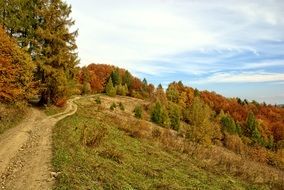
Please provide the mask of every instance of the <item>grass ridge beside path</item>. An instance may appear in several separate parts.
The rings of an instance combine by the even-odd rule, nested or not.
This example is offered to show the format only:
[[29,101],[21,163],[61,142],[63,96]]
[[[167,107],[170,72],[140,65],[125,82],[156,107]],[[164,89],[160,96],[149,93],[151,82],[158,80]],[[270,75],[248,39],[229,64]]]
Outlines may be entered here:
[[[121,115],[125,115],[130,118],[129,114],[117,109],[111,113],[108,106],[114,101],[125,101],[125,107],[127,111],[128,107],[137,105],[137,101],[133,99],[117,98],[113,99],[102,96],[102,105],[97,105],[92,97],[83,97],[75,102],[78,104],[78,109],[75,114],[60,121],[56,125],[53,130],[53,145],[54,149],[53,162],[54,168],[61,173],[56,182],[55,189],[162,189],[269,189],[269,186],[254,185],[229,175],[222,173],[210,172],[207,168],[201,167],[198,160],[192,158],[185,154],[172,150],[167,150],[154,140],[150,138],[141,138],[140,134],[132,133],[122,129],[121,123],[115,119]],[[129,118],[128,122],[130,127],[140,123],[138,119]],[[112,113],[118,116],[113,117]]]

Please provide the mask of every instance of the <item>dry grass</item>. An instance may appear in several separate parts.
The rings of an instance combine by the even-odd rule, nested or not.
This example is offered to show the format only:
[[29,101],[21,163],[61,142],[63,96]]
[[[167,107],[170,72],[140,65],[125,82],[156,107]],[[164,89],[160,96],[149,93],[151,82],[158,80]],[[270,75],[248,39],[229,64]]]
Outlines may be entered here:
[[0,134],[7,130],[7,129],[11,128],[15,126],[27,115],[28,111],[28,109],[26,105],[24,104],[22,104],[18,103],[20,104],[10,105],[0,104]]
[[107,129],[103,127],[92,127],[84,124],[81,136],[81,140],[82,144],[90,147],[94,147],[100,145],[104,138],[106,137],[107,133]]
[[104,150],[99,153],[99,156],[112,160],[120,164],[124,163],[123,162],[123,154],[115,149],[113,148],[109,148],[105,150]]
[[[281,189],[284,185],[284,171],[259,162],[275,162],[279,157],[275,158],[275,154],[271,155],[259,148],[252,149],[248,149],[241,143],[240,139],[227,135],[225,141],[226,147],[232,150],[232,151],[219,146],[202,146],[189,141],[175,131],[160,127],[148,121],[135,118],[132,111],[137,104],[146,105],[148,103],[136,99],[125,97],[118,97],[112,98],[104,96],[101,96],[102,103],[93,108],[106,116],[104,117],[111,118],[108,122],[131,137],[138,139],[143,142],[152,142],[169,152],[175,151],[182,153],[183,157],[187,157],[195,160],[195,165],[207,171],[220,175],[229,175],[253,184],[269,186],[272,189]],[[110,148],[99,153],[100,156],[114,161],[121,164],[123,161],[124,155],[118,151]],[[122,102],[125,108],[125,112],[119,109],[110,112],[109,107],[113,102],[117,103]],[[158,188],[166,189],[171,187],[170,185],[161,183]],[[87,102],[81,101],[85,108],[92,107]],[[146,175],[154,175],[153,171],[146,171]],[[98,140],[89,140],[94,143]],[[90,135],[96,139],[95,134]],[[256,160],[251,160],[252,156]],[[264,158],[266,160],[260,160],[260,158]],[[238,152],[239,154],[233,153]]]

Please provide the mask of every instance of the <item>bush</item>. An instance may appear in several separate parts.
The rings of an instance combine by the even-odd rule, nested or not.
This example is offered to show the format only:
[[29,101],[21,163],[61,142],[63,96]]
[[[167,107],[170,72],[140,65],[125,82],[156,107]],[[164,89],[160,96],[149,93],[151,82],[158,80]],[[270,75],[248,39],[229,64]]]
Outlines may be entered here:
[[119,102],[119,106],[120,110],[124,111],[125,109],[124,104],[123,106],[122,102]]
[[84,82],[82,88],[82,94],[90,94],[91,90],[91,86],[89,82]]
[[97,104],[101,104],[101,99],[98,95],[98,97],[96,97],[95,101]]
[[169,120],[168,113],[164,106],[162,106],[162,105],[158,100],[153,107],[151,113],[151,121],[153,121],[153,122],[163,126],[168,126],[170,122]]
[[113,85],[112,79],[110,78],[106,86],[106,91],[107,95],[112,97],[116,96],[116,89]]
[[221,119],[222,130],[227,132],[231,134],[233,134],[237,133],[236,123],[235,122],[233,118],[228,115],[224,115]]
[[142,118],[142,109],[141,105],[136,105],[133,112],[134,112],[135,117],[139,119]]
[[27,113],[27,106],[25,103],[21,102],[17,102],[16,104],[9,104],[11,105],[1,104],[0,102],[0,134],[4,132],[6,130],[17,125],[24,117]]
[[116,85],[117,95],[126,96],[127,93],[128,95],[128,90],[127,85],[123,85],[119,84],[117,87]]
[[180,126],[180,119],[181,117],[180,110],[179,106],[173,103],[170,103],[172,104],[168,104],[170,105],[169,114],[171,128],[177,131],[179,130]]
[[67,99],[65,98],[61,98],[57,99],[57,101],[55,102],[55,106],[60,107],[64,107],[67,101]]
[[161,136],[161,130],[158,128],[154,128],[152,131],[152,136],[153,138],[157,138]]
[[240,154],[244,152],[244,147],[245,147],[241,139],[238,135],[233,135],[225,133],[224,143],[225,147],[235,152]]
[[98,126],[94,128],[86,125],[84,125],[81,135],[81,140],[82,144],[87,146],[92,147],[100,145],[102,141],[106,136],[108,132],[106,128],[100,126],[100,127]]
[[113,102],[110,107],[110,108],[112,111],[117,107],[115,102]]

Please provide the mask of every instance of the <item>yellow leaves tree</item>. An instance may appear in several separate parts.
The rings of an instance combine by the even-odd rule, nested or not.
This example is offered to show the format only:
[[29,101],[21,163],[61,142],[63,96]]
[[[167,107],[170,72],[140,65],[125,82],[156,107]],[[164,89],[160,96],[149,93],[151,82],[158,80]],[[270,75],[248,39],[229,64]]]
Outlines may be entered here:
[[211,140],[214,133],[213,126],[210,121],[210,118],[212,114],[211,110],[200,98],[196,97],[197,98],[194,98],[193,102],[190,108],[189,115],[189,121],[190,125],[187,130],[187,138],[194,142],[202,144],[211,144]]

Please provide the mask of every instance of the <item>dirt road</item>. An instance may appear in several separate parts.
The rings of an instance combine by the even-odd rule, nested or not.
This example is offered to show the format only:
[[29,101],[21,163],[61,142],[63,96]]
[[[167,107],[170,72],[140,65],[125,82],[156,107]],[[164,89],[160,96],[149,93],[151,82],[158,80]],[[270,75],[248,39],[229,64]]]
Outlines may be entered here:
[[52,187],[54,180],[51,175],[52,169],[51,161],[52,157],[52,127],[60,120],[75,113],[77,110],[77,105],[73,102],[79,98],[75,98],[68,101],[66,110],[64,112],[50,116],[46,116],[42,111],[33,108],[29,114],[29,117],[16,127],[9,130],[0,136],[0,189],[17,190],[41,190],[52,189]]

